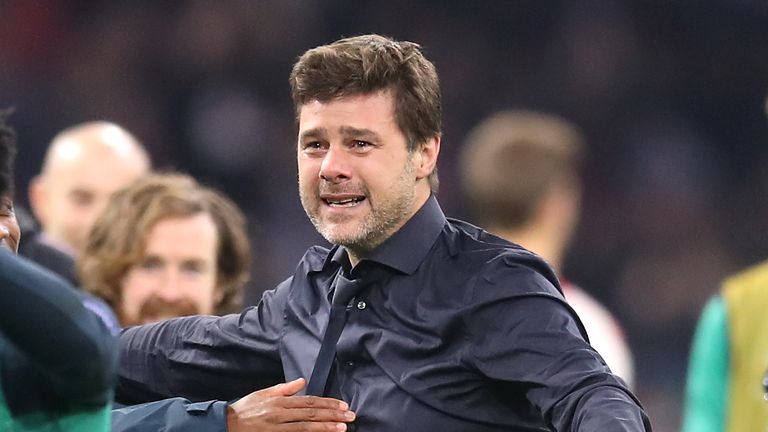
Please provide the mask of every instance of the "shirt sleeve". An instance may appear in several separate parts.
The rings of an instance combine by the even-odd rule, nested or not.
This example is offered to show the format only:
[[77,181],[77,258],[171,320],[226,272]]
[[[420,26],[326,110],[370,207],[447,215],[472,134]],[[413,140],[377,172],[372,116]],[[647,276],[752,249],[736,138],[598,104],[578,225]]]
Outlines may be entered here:
[[476,313],[472,314],[468,325],[472,347],[472,362],[479,371],[502,387],[509,387],[509,391],[524,393],[527,399],[541,414],[549,425],[558,431],[651,431],[650,421],[636,399],[621,380],[611,373],[602,359],[582,337],[576,318],[557,291],[545,278],[531,270],[523,268],[504,269],[505,276],[493,275],[489,279],[527,287],[493,287],[485,285],[475,288]]
[[[67,394],[68,400],[100,405],[108,402],[114,382],[117,357],[116,335],[112,333],[103,320],[84,305],[85,298],[63,279],[27,260],[0,249],[0,328],[4,336],[21,352],[42,378],[52,394]],[[4,376],[4,385],[14,385],[12,376],[7,383]],[[7,394],[17,394],[15,390]]]
[[112,411],[112,432],[140,432],[153,431],[176,432],[200,431],[217,432],[226,432],[226,411],[227,403],[220,401],[192,402],[183,398],[172,398],[159,401],[124,407]]
[[714,296],[703,309],[693,340],[688,368],[682,432],[720,432],[724,430],[726,405],[728,394],[729,372],[729,351],[727,313],[722,297]]
[[120,363],[116,393],[116,401],[126,404],[134,404],[178,396],[197,401],[213,399],[232,400],[256,390],[284,381],[279,349],[283,325],[285,304],[290,282],[290,278],[273,290],[265,292],[258,306],[246,309],[241,313],[221,317],[201,316],[178,318],[153,324],[124,329],[120,337]]

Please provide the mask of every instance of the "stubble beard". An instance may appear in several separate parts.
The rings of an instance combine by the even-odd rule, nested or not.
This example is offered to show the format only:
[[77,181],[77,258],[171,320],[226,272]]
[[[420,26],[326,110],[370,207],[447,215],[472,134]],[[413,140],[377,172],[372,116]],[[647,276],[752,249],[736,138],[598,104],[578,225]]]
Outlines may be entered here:
[[308,197],[300,187],[300,198],[306,214],[319,233],[330,243],[344,247],[354,254],[360,256],[376,248],[399,229],[406,219],[412,212],[415,199],[415,189],[413,181],[413,175],[415,168],[411,158],[409,158],[400,176],[387,194],[374,204],[371,200],[367,189],[364,184],[361,188],[365,195],[367,203],[370,207],[370,211],[351,229],[336,230],[332,225],[325,222],[320,214],[322,203],[318,192],[314,190],[314,196]]

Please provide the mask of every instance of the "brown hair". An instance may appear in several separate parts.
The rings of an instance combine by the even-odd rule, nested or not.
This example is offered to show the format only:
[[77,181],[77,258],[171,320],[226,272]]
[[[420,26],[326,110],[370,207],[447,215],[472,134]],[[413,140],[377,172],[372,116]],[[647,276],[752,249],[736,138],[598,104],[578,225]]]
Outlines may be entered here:
[[531,216],[541,197],[555,180],[568,176],[575,178],[580,168],[583,152],[583,141],[581,133],[574,125],[555,115],[520,110],[499,112],[490,116],[471,131],[464,144],[462,157],[463,191],[479,223],[484,226],[515,228],[525,224]]
[[244,216],[237,206],[226,197],[212,189],[202,186],[187,175],[168,173],[147,175],[112,195],[108,204],[91,229],[84,252],[78,261],[78,270],[84,289],[100,297],[117,310],[121,299],[121,282],[127,271],[142,259],[147,243],[147,234],[158,221],[165,218],[192,216],[202,212],[210,214],[217,228],[218,238],[216,284],[222,298],[215,306],[216,314],[232,313],[240,305],[242,289],[249,276],[250,248]]
[[[441,134],[442,109],[438,76],[434,65],[424,57],[418,44],[410,42],[399,42],[380,35],[364,35],[339,40],[330,44],[310,49],[301,56],[294,66],[289,79],[297,119],[301,106],[313,100],[325,102],[336,98],[389,90],[393,92],[395,103],[395,115],[397,124],[406,137],[410,151],[415,151],[425,144],[428,139]],[[437,168],[428,176],[432,192],[437,192],[438,187]]]

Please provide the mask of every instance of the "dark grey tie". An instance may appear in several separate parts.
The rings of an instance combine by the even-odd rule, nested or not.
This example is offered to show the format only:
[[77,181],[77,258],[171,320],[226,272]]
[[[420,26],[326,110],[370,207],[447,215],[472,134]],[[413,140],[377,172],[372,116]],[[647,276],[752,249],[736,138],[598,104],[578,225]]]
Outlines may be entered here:
[[318,356],[307,387],[307,395],[324,396],[326,392],[327,381],[335,358],[337,342],[344,327],[347,317],[347,306],[350,301],[364,286],[360,279],[351,280],[345,277],[341,270],[334,283],[334,291],[329,320]]

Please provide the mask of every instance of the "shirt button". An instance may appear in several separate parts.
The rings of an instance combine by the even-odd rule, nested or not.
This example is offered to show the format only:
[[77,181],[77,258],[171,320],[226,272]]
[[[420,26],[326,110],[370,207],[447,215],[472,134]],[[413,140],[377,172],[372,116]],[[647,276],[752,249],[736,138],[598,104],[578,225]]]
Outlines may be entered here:
[[345,366],[351,367],[355,366],[353,361],[348,361],[344,363],[347,365]]
[[357,308],[360,310],[364,310],[367,306],[366,302],[364,301],[359,301],[357,304]]

